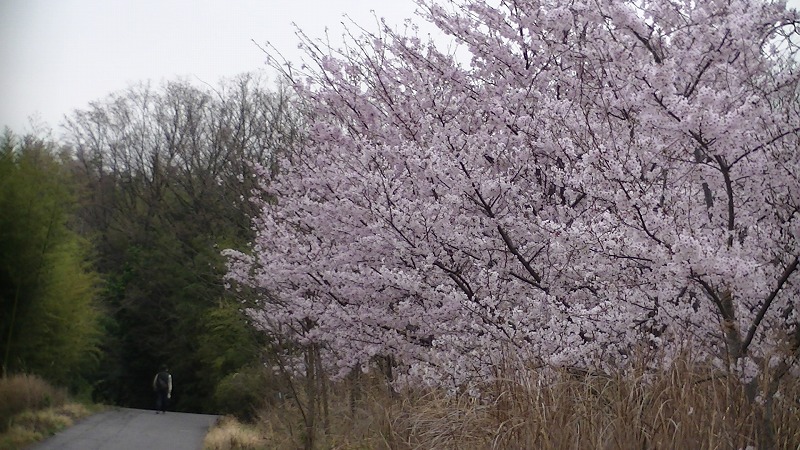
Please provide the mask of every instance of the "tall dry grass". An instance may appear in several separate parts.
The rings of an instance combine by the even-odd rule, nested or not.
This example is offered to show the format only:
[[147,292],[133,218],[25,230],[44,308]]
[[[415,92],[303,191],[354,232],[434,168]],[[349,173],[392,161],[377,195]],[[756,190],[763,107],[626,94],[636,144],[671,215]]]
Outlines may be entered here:
[[[364,377],[356,383],[339,383],[332,386],[328,417],[318,419],[314,448],[329,449],[677,449],[742,449],[756,447],[758,405],[749,404],[739,382],[683,365],[679,365],[658,376],[590,376],[559,372],[544,376],[532,371],[511,379],[497,379],[483,386],[481,399],[464,393],[452,395],[437,389],[409,390],[395,394],[377,377]],[[257,447],[229,447],[234,448],[302,448],[306,441],[301,410],[304,399],[292,399],[263,412],[258,427],[261,438]],[[775,399],[773,416],[777,449],[800,449],[800,383],[786,379]]]
[[203,447],[204,450],[243,450],[267,448],[259,431],[255,426],[243,424],[233,417],[227,416],[221,419],[205,436]]
[[[757,427],[756,407],[748,403],[740,385],[733,381],[683,369],[673,370],[654,379],[642,377],[576,377],[565,372],[546,379],[531,373],[521,380],[498,380],[487,392],[488,399],[478,400],[466,395],[449,396],[433,391],[421,396],[410,396],[390,413],[394,449],[460,449],[465,448],[492,449],[743,449],[754,445]],[[795,450],[800,443],[800,414],[797,385],[786,387],[775,403],[774,418],[778,448]]]
[[87,416],[92,412],[84,405],[69,402],[65,390],[54,387],[39,377],[31,375],[15,375],[0,379],[0,450],[14,450],[23,448],[42,440],[71,425],[77,420]]
[[12,417],[25,411],[37,410],[49,407],[62,406],[68,397],[65,391],[54,387],[36,375],[19,374],[0,378],[0,431],[7,429]]
[[0,450],[14,450],[28,447],[32,444],[43,440],[66,428],[71,426],[78,420],[91,414],[91,410],[82,404],[67,403],[61,406],[25,411],[13,417],[10,426],[4,432],[0,433]]

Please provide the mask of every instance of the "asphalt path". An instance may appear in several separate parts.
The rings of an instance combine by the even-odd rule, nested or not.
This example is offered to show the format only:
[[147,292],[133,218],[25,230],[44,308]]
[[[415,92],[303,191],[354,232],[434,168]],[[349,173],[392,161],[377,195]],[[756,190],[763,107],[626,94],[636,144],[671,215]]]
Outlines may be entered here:
[[190,450],[201,450],[204,437],[210,426],[214,424],[218,416],[210,415],[168,412],[164,414],[157,414],[153,411],[122,408],[115,408],[91,416],[79,422],[75,425],[30,448],[34,450]]

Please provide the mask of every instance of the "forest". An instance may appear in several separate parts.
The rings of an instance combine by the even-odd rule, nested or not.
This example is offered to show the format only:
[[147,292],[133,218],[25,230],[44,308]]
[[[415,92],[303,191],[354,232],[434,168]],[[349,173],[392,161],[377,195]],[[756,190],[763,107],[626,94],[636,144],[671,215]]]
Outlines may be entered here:
[[[251,373],[255,385],[264,339],[248,326],[237,299],[224,288],[225,263],[219,252],[224,248],[242,246],[252,238],[250,195],[255,183],[249,161],[269,166],[284,148],[299,140],[300,119],[285,90],[269,90],[263,78],[245,74],[222,83],[218,88],[204,90],[178,80],[156,88],[145,83],[97,101],[69,116],[60,141],[34,136],[17,136],[7,129],[3,137],[0,165],[0,306],[2,310],[0,326],[4,373],[31,372],[104,403],[150,409],[153,401],[150,380],[161,364],[168,365],[176,380],[174,407],[183,411],[208,412],[236,408],[254,399],[235,397],[229,376],[240,372]],[[259,395],[241,388],[242,395]]]
[[61,142],[6,133],[3,144],[0,234],[3,370],[38,372],[108,403],[144,407],[151,401],[147,379],[161,362],[169,365],[182,386],[175,401],[181,410],[228,412],[253,420],[266,411],[281,411],[284,430],[294,446],[332,448],[342,443],[341,427],[358,430],[366,448],[790,448],[799,441],[800,344],[800,83],[798,13],[781,3],[744,0],[674,1],[455,1],[420,1],[421,16],[455,40],[461,53],[404,30],[351,33],[345,46],[335,49],[300,33],[308,61],[300,68],[268,55],[282,80],[270,89],[255,75],[241,75],[210,90],[175,81],[155,89],[143,84],[90,105],[68,117]]

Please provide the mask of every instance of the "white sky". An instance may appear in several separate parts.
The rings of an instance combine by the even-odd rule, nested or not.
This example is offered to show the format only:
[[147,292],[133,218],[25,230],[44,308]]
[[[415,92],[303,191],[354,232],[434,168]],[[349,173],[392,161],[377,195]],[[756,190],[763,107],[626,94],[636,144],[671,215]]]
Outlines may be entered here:
[[[311,37],[322,37],[327,26],[332,37],[341,36],[343,15],[347,13],[355,22],[369,29],[376,28],[371,9],[380,17],[386,17],[390,24],[399,25],[407,18],[413,18],[416,7],[412,0],[0,0],[0,127],[9,126],[18,134],[31,130],[31,120],[51,126],[58,132],[59,122],[74,110],[138,82],[150,80],[156,83],[181,77],[214,85],[222,78],[253,70],[266,69],[265,56],[252,41],[262,44],[269,42],[291,60],[300,59],[293,21]],[[800,6],[800,0],[789,0],[789,5]],[[426,32],[434,31],[432,26],[420,26]]]
[[368,29],[376,29],[373,9],[378,17],[386,17],[390,24],[401,25],[404,19],[413,17],[417,6],[410,0],[0,0],[0,128],[7,125],[19,134],[30,130],[30,118],[57,128],[64,115],[137,82],[151,80],[156,83],[181,77],[214,85],[222,78],[253,70],[267,70],[264,54],[252,41],[262,45],[270,42],[292,61],[300,58],[293,21],[311,37],[323,37],[327,25],[331,37],[342,36],[343,13]]

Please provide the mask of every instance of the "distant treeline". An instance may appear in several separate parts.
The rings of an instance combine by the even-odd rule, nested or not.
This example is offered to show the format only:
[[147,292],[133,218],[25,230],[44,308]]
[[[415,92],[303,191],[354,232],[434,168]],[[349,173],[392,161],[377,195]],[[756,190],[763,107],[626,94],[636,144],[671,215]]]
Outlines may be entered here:
[[244,408],[230,380],[235,374],[250,371],[259,364],[263,337],[251,330],[241,312],[243,299],[234,298],[222,285],[226,268],[220,249],[243,245],[252,238],[250,219],[254,212],[249,199],[256,182],[249,161],[270,167],[299,140],[301,123],[287,90],[267,87],[259,76],[248,74],[225,81],[215,88],[200,88],[186,81],[169,82],[156,88],[145,83],[112,95],[72,114],[64,123],[64,133],[58,141],[35,136],[16,136],[7,129],[0,144],[0,341],[4,374],[32,372],[103,402],[134,407],[152,406],[150,379],[160,364],[168,364],[175,380],[175,408],[188,411],[216,411],[232,402]]

